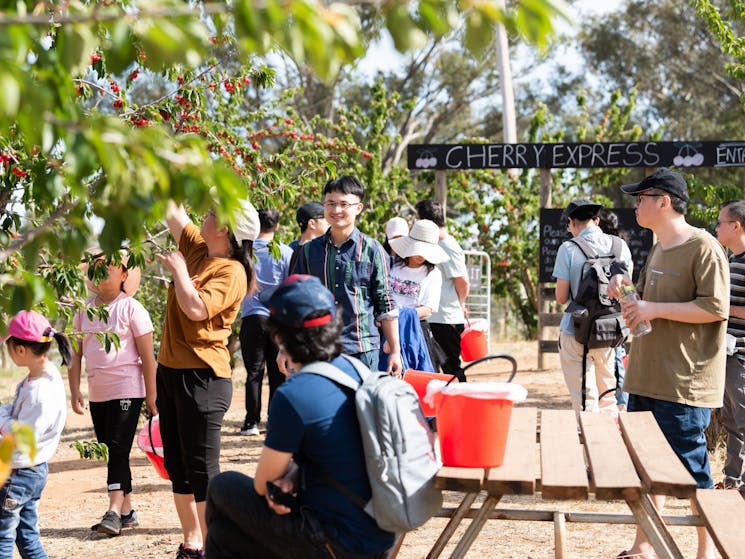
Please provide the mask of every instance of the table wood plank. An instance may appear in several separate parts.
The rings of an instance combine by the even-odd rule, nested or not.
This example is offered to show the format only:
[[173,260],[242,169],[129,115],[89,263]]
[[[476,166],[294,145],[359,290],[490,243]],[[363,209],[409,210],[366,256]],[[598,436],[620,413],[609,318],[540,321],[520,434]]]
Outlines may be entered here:
[[580,444],[575,413],[571,410],[543,410],[541,414],[540,443],[542,490],[543,499],[586,499],[588,494],[588,485],[587,472],[582,448]]
[[489,469],[486,474],[485,489],[491,494],[531,494],[535,493],[536,463],[535,459],[537,446],[536,439],[537,409],[517,407],[512,410],[503,466]]
[[745,502],[737,490],[704,490],[700,489],[696,491],[695,500],[700,515],[704,520],[715,543],[723,558],[743,557],[743,547],[745,540]]
[[695,481],[667,442],[651,412],[631,412],[619,414],[620,423],[623,437],[634,465],[646,491],[652,494],[667,495],[685,498],[693,498],[696,491]]
[[641,483],[613,417],[608,414],[598,413],[582,412],[580,418],[586,451],[592,474],[591,479],[591,484],[598,499],[637,499],[641,492]]
[[482,488],[485,472],[484,468],[463,468],[443,466],[438,472],[435,479],[435,486],[440,489],[447,490],[459,491],[468,493],[479,492]]

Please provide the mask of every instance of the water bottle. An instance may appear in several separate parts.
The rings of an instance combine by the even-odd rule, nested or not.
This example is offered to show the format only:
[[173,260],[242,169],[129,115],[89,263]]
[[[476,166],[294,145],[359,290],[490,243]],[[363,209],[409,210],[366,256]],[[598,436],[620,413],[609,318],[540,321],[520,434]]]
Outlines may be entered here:
[[[633,285],[622,285],[621,290],[622,295],[621,302],[622,306],[631,301],[639,301],[640,299],[638,294]],[[631,333],[635,337],[639,337],[647,334],[652,331],[652,326],[648,320],[640,321]]]

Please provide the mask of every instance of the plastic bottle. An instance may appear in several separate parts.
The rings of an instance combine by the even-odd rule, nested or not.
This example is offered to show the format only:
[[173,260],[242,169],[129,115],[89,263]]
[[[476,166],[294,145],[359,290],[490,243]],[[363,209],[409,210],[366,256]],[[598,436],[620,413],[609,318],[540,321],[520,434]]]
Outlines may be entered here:
[[[622,285],[621,290],[622,295],[621,304],[623,306],[629,302],[640,300],[638,293],[632,285]],[[647,334],[652,331],[651,323],[647,320],[639,322],[632,332],[633,337],[639,337]]]

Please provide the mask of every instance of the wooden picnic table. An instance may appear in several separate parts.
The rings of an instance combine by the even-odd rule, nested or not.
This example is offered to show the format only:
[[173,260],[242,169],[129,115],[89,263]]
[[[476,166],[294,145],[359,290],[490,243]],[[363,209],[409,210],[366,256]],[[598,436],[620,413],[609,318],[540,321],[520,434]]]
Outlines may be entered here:
[[[660,559],[683,559],[682,554],[668,531],[668,525],[706,526],[724,559],[745,558],[745,502],[736,491],[698,490],[694,481],[667,442],[650,412],[620,413],[618,425],[608,414],[581,413],[579,424],[572,410],[541,410],[538,428],[539,409],[516,407],[512,412],[504,464],[496,468],[441,468],[435,481],[439,488],[464,493],[458,507],[444,508],[439,516],[451,518],[428,555],[428,559],[439,557],[464,518],[473,518],[453,552],[451,558],[464,558],[488,519],[553,520],[555,528],[555,558],[565,558],[565,523],[570,514],[555,510],[551,511],[494,509],[503,495],[534,495],[539,490],[544,500],[586,500],[592,492],[598,500],[624,500],[633,515],[614,515],[599,513],[572,513],[571,521],[607,523],[630,522],[641,526]],[[649,498],[654,494],[694,499],[701,515],[662,517]],[[487,495],[480,509],[471,506],[482,491]],[[540,466],[536,464],[536,451],[540,451]]]

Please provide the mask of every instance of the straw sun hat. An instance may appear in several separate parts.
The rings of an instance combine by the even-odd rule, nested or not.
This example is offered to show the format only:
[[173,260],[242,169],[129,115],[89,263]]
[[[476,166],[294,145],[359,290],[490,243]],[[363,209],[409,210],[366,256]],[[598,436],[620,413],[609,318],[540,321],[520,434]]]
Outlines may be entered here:
[[415,222],[407,236],[396,238],[389,241],[389,243],[395,252],[403,258],[414,256],[420,256],[425,258],[425,260],[433,264],[438,264],[446,262],[450,258],[447,254],[439,245],[439,227],[433,222],[429,220],[420,220]]
[[[124,281],[123,290],[127,295],[132,296],[135,294],[139,287],[141,279],[141,271],[138,267],[128,268],[127,265],[129,255],[128,251],[123,249],[121,251],[121,262],[127,271],[127,277]],[[80,267],[86,277],[85,282],[87,287],[92,294],[99,294],[98,286],[88,278],[88,263],[86,262],[80,265]],[[96,260],[100,257],[105,257],[105,253],[98,247],[93,247],[86,250],[87,253],[93,255]]]

